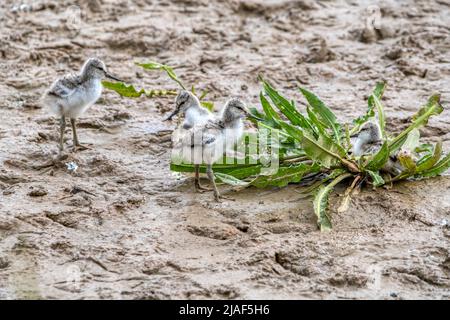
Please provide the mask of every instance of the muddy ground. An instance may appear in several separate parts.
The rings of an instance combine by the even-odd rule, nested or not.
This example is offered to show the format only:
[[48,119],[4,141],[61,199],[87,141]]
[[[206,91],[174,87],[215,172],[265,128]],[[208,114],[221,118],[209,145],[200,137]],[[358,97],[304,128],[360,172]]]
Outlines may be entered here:
[[[420,182],[402,182],[389,191],[364,189],[352,201],[347,213],[337,214],[338,194],[331,197],[334,227],[331,233],[318,232],[310,199],[298,200],[297,186],[259,190],[250,188],[237,193],[222,185],[220,189],[238,201],[214,203],[210,194],[194,194],[191,179],[170,173],[170,132],[176,124],[161,121],[173,105],[173,98],[127,100],[106,89],[101,99],[80,120],[80,141],[93,144],[91,150],[71,153],[71,130],[66,131],[67,162],[74,161],[80,168],[71,174],[63,163],[53,167],[38,168],[57,154],[58,121],[37,100],[55,78],[69,71],[77,71],[88,56],[103,58],[112,73],[144,88],[177,88],[163,74],[146,72],[133,65],[135,61],[157,60],[174,66],[185,83],[207,89],[218,107],[230,96],[239,96],[250,104],[258,104],[258,74],[262,74],[286,94],[301,102],[296,86],[298,82],[315,92],[333,108],[342,122],[364,113],[367,95],[379,79],[388,80],[388,89],[384,98],[390,131],[404,129],[410,117],[432,92],[441,91],[444,106],[450,103],[450,4],[449,0],[425,1],[254,1],[159,0],[5,1],[0,6],[0,299],[42,298],[47,299],[177,299],[236,299],[356,299],[450,299],[450,180],[448,176]],[[432,119],[422,134],[429,142],[442,138],[446,152],[450,149],[450,113],[447,109],[440,117]]]

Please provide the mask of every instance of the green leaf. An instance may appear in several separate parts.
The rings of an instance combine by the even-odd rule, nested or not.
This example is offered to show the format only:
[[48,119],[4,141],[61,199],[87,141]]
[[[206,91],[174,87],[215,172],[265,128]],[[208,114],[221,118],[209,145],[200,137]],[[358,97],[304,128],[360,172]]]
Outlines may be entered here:
[[317,96],[311,92],[303,88],[298,88],[304,96],[308,102],[312,109],[311,111],[316,115],[319,120],[328,128],[332,129],[334,134],[334,140],[338,143],[340,143],[341,126],[337,121],[337,119],[335,115]]
[[372,171],[377,171],[382,168],[389,158],[389,150],[387,142],[384,142],[382,146],[379,151],[370,158],[369,159],[368,163],[365,165],[365,169]]
[[352,135],[359,131],[360,127],[365,123],[371,118],[375,116],[374,108],[375,106],[373,96],[377,97],[379,100],[382,97],[385,90],[386,84],[385,82],[379,82],[377,84],[368,100],[368,107],[367,111],[364,115],[359,117],[353,121],[354,126],[350,132],[350,135]]
[[423,178],[427,178],[434,177],[440,175],[446,171],[450,168],[450,153],[449,153],[438,162],[435,166],[430,169],[420,173],[419,177]]
[[302,163],[301,163],[287,167],[280,167],[276,173],[272,175],[259,175],[256,179],[251,182],[251,184],[257,187],[262,188],[270,186],[284,187],[290,183],[299,183],[305,174],[309,174],[314,172],[318,172],[320,168],[318,165],[309,165]]
[[326,134],[326,130],[325,129],[327,126],[318,119],[316,115],[311,109],[308,105],[307,110],[308,116],[311,121],[316,127],[318,130],[319,134]]
[[216,178],[220,180],[221,182],[234,186],[247,186],[250,184],[247,182],[245,182],[230,175],[218,172],[215,172],[214,174]]
[[325,167],[329,168],[342,162],[346,154],[345,150],[326,135],[320,135],[317,141],[311,134],[306,131],[303,131],[289,124],[284,122],[280,122],[281,126],[295,139],[301,142],[300,143],[305,152],[311,159],[320,163]]
[[149,90],[149,91],[142,89],[138,90],[132,85],[127,85],[121,82],[115,82],[101,81],[104,88],[115,91],[117,93],[121,96],[124,97],[136,98],[144,95],[150,98],[156,96],[161,96],[176,95],[178,92],[171,90]]
[[375,187],[378,187],[385,184],[385,182],[384,180],[378,172],[374,172],[374,171],[367,170],[367,171],[371,177],[372,178],[372,182]]
[[331,222],[331,218],[328,212],[328,199],[329,195],[335,186],[340,182],[348,177],[353,176],[349,173],[344,173],[335,178],[332,182],[325,186],[325,185],[320,186],[315,196],[313,203],[314,207],[314,211],[317,217],[317,223],[321,231],[327,231],[331,230],[332,226]]
[[201,101],[201,103],[200,101],[201,105],[210,111],[213,111],[214,107],[214,103],[209,101]]
[[164,70],[170,78],[176,82],[182,89],[186,90],[186,88],[181,81],[177,76],[174,71],[173,68],[167,65],[161,64],[157,62],[149,61],[151,62],[141,63],[137,63],[135,64],[147,70]]
[[275,111],[270,103],[264,96],[262,92],[260,92],[260,99],[262,107],[268,119],[275,122],[281,119],[277,112]]
[[401,151],[397,156],[398,159],[401,164],[405,169],[406,170],[400,174],[405,177],[409,175],[411,175],[415,173],[417,168],[414,160],[412,157],[411,153],[407,151]]
[[433,154],[427,157],[426,158],[426,159],[422,161],[422,159],[418,161],[417,168],[417,173],[421,174],[419,173],[426,171],[430,169],[438,162],[441,157],[442,153],[442,142],[440,139],[436,144],[434,148]]
[[408,134],[406,139],[401,148],[402,150],[406,150],[412,152],[419,146],[420,132],[418,128],[414,129]]
[[308,119],[303,116],[295,107],[295,106],[280,94],[272,87],[266,81],[262,80],[264,91],[269,97],[274,104],[286,117],[292,124],[308,130],[313,131],[313,129]]
[[385,130],[385,118],[384,107],[381,102],[379,98],[375,95],[374,94],[372,95],[373,103],[374,103],[377,110],[378,116],[379,125],[382,135],[382,136],[384,139],[386,135]]
[[430,117],[434,115],[439,115],[443,111],[443,107],[440,103],[440,94],[436,94],[431,96],[428,100],[427,104],[420,109],[413,117],[413,121],[411,125],[406,129],[398,135],[389,143],[389,147],[391,154],[400,149],[408,134],[413,130],[427,124]]

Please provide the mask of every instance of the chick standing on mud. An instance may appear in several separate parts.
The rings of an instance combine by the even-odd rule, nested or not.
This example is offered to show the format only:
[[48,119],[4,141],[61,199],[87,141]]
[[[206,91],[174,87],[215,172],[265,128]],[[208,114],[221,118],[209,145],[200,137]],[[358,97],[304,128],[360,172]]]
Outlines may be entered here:
[[[187,131],[196,125],[202,125],[209,121],[214,119],[214,115],[207,109],[201,106],[199,99],[192,93],[185,90],[182,90],[176,98],[175,103],[176,106],[174,111],[164,120],[166,121],[171,120],[175,115],[179,114],[184,115],[183,123],[172,132],[172,145],[176,146],[181,144],[184,136],[187,134]],[[197,191],[208,190],[200,185],[199,172],[198,168],[196,165],[195,178],[195,186]]]
[[60,154],[64,149],[64,137],[66,122],[66,117],[70,118],[72,128],[74,151],[86,149],[86,147],[82,146],[79,142],[76,130],[76,119],[88,109],[92,105],[96,102],[101,95],[102,89],[101,79],[106,78],[122,81],[109,73],[106,69],[104,62],[96,58],[90,58],[84,64],[79,74],[68,74],[56,80],[44,95],[43,99],[43,103],[49,107],[52,113],[60,117],[60,133],[59,148]]
[[243,118],[252,116],[247,109],[242,101],[235,98],[229,100],[224,107],[220,116],[201,125],[196,125],[188,131],[178,142],[174,147],[174,153],[179,155],[184,161],[195,164],[195,187],[197,191],[208,190],[200,186],[199,179],[199,167],[202,163],[206,164],[206,173],[213,187],[215,200],[219,202],[222,197],[219,192],[216,185],[212,166],[216,161],[222,157],[227,148],[234,146],[241,138],[243,134]]

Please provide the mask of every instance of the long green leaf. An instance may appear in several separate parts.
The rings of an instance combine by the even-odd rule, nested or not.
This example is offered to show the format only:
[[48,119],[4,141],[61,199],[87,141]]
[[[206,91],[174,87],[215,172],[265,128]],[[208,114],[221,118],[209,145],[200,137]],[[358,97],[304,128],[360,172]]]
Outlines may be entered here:
[[377,97],[378,96],[374,94],[372,95],[373,103],[374,103],[377,110],[378,116],[379,125],[382,135],[382,136],[384,139],[386,135],[385,130],[385,118],[384,107],[381,102],[381,100]]
[[335,186],[340,182],[348,177],[353,176],[349,173],[344,173],[336,178],[326,186],[322,185],[315,196],[313,204],[314,206],[314,211],[317,217],[317,224],[321,231],[329,231],[332,227],[331,218],[328,212],[328,199],[329,195]]
[[157,62],[149,61],[151,62],[141,63],[137,63],[135,64],[147,70],[164,70],[170,78],[176,82],[178,84],[179,84],[182,89],[186,90],[186,88],[181,81],[177,76],[174,71],[173,68],[167,65],[161,64]]
[[260,99],[262,107],[265,113],[269,120],[273,121],[277,122],[275,121],[281,120],[280,116],[278,114],[273,108],[270,103],[264,96],[262,92],[260,94]]
[[341,129],[341,125],[337,121],[337,119],[334,113],[314,94],[306,89],[300,87],[299,89],[308,102],[312,109],[311,111],[316,115],[319,120],[329,128],[333,130],[335,140],[339,145],[340,141]]
[[434,177],[440,175],[445,172],[450,168],[450,153],[449,153],[438,162],[435,166],[430,169],[423,172],[418,175],[418,177],[423,178],[427,178]]
[[274,89],[270,84],[263,80],[262,80],[264,91],[269,97],[274,104],[286,117],[292,124],[308,130],[313,131],[313,129],[308,119],[303,116],[295,107],[290,101],[285,98]]
[[305,152],[311,159],[320,163],[325,167],[329,168],[342,162],[346,154],[345,150],[337,144],[330,138],[324,135],[320,135],[319,140],[316,140],[312,135],[305,131],[300,130],[300,129],[285,122],[280,122],[281,126],[295,139],[301,142],[300,143]]
[[375,105],[373,98],[373,96],[377,97],[379,100],[382,97],[385,90],[386,84],[385,82],[381,82],[377,83],[372,93],[369,97],[368,102],[368,108],[365,115],[359,117],[353,121],[354,126],[350,131],[350,135],[352,135],[358,132],[363,124],[367,122],[370,118],[374,117],[375,113],[374,111]]
[[423,161],[419,161],[417,167],[417,173],[421,174],[419,173],[426,171],[430,169],[438,162],[442,155],[442,142],[440,139],[436,144],[434,148],[433,154]]
[[317,172],[320,170],[320,166],[316,165],[309,165],[302,163],[301,163],[287,167],[280,167],[276,173],[272,175],[261,175],[251,182],[251,184],[257,187],[262,188],[269,186],[283,187],[291,183],[299,183],[305,174],[308,174]]
[[115,91],[117,93],[121,96],[124,97],[136,98],[144,95],[150,98],[155,96],[159,97],[160,96],[176,95],[178,93],[173,90],[148,90],[142,89],[138,90],[132,85],[127,85],[121,82],[115,82],[101,81],[104,88]]
[[436,94],[431,96],[428,100],[427,104],[420,109],[413,117],[413,121],[411,125],[406,129],[398,135],[389,143],[389,147],[391,154],[400,149],[406,138],[409,133],[413,130],[427,124],[428,120],[431,116],[440,114],[444,110],[440,102],[440,94]]
[[221,182],[234,186],[248,186],[250,182],[246,182],[234,177],[234,176],[231,175],[218,172],[215,172],[214,174],[216,178],[218,178]]
[[420,132],[418,128],[414,129],[408,134],[406,139],[404,143],[402,145],[401,149],[404,150],[411,152],[413,152],[419,145],[420,136]]

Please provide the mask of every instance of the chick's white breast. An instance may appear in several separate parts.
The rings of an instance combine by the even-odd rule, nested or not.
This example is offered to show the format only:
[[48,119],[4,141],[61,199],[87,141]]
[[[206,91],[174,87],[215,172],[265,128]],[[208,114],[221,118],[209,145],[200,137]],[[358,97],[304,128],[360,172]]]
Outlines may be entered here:
[[92,80],[92,82],[87,84],[88,85],[78,87],[73,93],[70,97],[66,98],[66,112],[67,116],[75,118],[81,115],[85,110],[96,102],[101,95],[102,91],[102,86],[100,80]]

